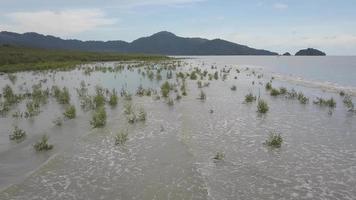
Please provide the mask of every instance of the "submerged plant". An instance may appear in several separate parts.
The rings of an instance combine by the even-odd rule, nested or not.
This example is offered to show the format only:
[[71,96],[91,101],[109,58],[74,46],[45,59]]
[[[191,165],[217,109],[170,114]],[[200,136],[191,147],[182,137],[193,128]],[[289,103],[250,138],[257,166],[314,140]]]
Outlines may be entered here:
[[91,119],[90,123],[93,127],[94,128],[102,127],[105,126],[106,122],[106,118],[107,118],[106,112],[104,106],[100,106],[102,107],[97,108],[95,112],[93,113],[92,120]]
[[15,126],[13,131],[12,134],[9,135],[9,139],[12,140],[19,141],[25,138],[26,137],[26,133],[25,131],[21,129],[16,126]]
[[272,133],[271,132],[268,138],[265,142],[266,145],[269,146],[278,148],[281,147],[283,140],[283,139],[280,134]]
[[259,100],[258,101],[257,110],[258,112],[264,114],[262,113],[266,113],[269,109],[269,107],[267,103],[267,102],[261,99]]
[[71,105],[69,106],[68,106],[63,114],[66,118],[70,119],[74,119],[76,116],[76,111],[75,106]]
[[214,155],[213,159],[218,160],[224,160],[225,156],[225,154],[221,152],[217,152],[215,156]]
[[41,140],[34,144],[34,147],[36,151],[45,151],[50,150],[54,147],[52,146],[54,145],[48,144],[48,137],[47,135],[43,135],[41,139]]
[[121,131],[116,135],[115,140],[115,145],[123,145],[128,139],[128,132],[126,131]]
[[251,93],[247,94],[245,97],[245,101],[246,103],[250,103],[254,101],[256,101],[256,96],[255,96]]

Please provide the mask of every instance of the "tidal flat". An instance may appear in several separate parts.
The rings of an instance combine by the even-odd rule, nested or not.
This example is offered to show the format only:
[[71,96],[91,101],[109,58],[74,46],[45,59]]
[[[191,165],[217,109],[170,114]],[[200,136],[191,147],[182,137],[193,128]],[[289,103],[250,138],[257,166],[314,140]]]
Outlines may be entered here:
[[0,101],[0,199],[198,199],[356,199],[356,118],[354,89],[324,86],[297,81],[262,67],[245,64],[236,62],[230,57],[221,57],[218,62],[214,57],[195,57],[181,59],[108,62],[99,62],[76,65],[63,71],[58,69],[14,72],[0,75],[1,96]]

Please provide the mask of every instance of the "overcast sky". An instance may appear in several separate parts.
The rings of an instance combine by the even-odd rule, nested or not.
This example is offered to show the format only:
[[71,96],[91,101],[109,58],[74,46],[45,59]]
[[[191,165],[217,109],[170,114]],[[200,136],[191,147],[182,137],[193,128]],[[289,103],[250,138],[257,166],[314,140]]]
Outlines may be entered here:
[[219,38],[254,47],[266,49],[282,53],[288,51],[293,53],[302,48],[312,47],[320,49],[331,55],[356,55],[356,0],[283,0],[279,1],[271,0],[161,0],[29,0],[0,0],[0,30],[19,32],[35,32],[59,36],[66,39],[97,40],[122,40],[129,41],[164,30],[172,32],[179,36],[190,37],[202,37],[210,39]]

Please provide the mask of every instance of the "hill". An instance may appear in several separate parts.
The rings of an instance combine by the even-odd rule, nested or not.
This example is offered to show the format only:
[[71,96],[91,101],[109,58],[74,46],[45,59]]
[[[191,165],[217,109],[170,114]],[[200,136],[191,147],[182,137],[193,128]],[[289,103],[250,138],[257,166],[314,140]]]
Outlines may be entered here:
[[111,41],[90,41],[72,40],[74,39],[67,40],[52,36],[35,33],[25,33],[21,34],[12,32],[2,31],[0,34],[0,44],[7,44],[35,48],[70,50],[74,50],[96,52],[136,53],[172,55],[278,55],[277,53],[261,49],[257,49],[223,40],[219,39],[210,40],[201,38],[188,38],[176,36],[175,34],[165,31],[159,32],[148,37],[143,37],[133,41],[131,43],[119,40]]

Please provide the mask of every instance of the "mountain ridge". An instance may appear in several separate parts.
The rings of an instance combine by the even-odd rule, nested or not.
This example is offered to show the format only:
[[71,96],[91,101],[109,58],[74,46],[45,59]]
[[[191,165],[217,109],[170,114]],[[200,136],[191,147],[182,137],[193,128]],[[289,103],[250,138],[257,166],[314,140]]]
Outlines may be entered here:
[[167,31],[158,32],[149,36],[139,38],[131,42],[127,42],[122,40],[111,40],[107,41],[91,40],[85,41],[74,39],[62,39],[62,38],[50,35],[45,35],[34,32],[21,33],[17,33],[6,31],[0,31],[0,44],[6,44],[38,48],[50,49],[75,50],[97,52],[137,53],[170,55],[278,55],[277,53],[262,49],[257,49],[225,40],[221,39],[212,39],[212,40],[196,37],[181,37]]

